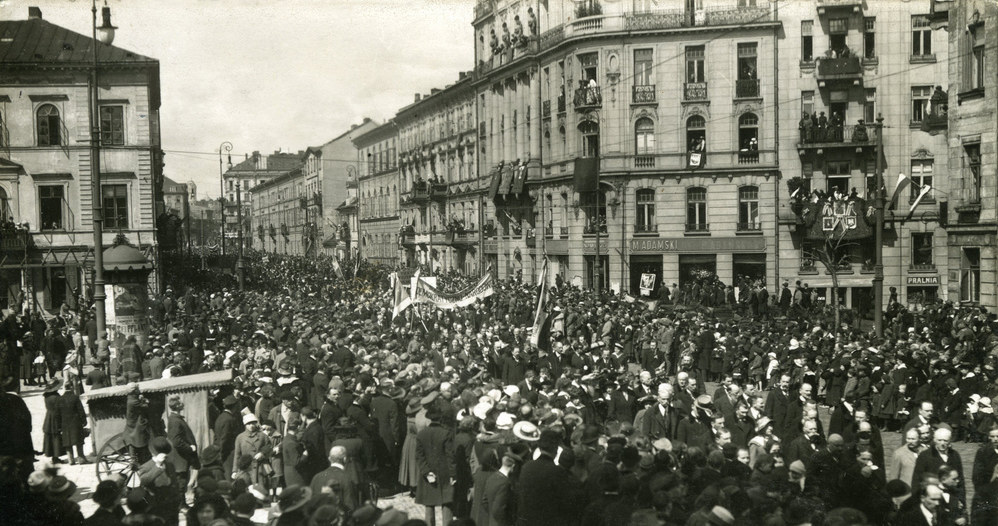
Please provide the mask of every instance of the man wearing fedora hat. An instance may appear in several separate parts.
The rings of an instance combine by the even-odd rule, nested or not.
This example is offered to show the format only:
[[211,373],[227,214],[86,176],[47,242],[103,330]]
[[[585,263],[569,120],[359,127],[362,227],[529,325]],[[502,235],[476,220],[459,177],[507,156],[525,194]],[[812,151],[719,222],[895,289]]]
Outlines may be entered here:
[[93,501],[98,504],[98,508],[84,523],[85,526],[113,526],[121,524],[122,520],[125,516],[125,512],[121,505],[122,491],[125,487],[118,478],[100,481],[97,486],[92,497]]
[[509,446],[503,453],[500,468],[489,476],[485,483],[483,495],[483,506],[487,521],[483,524],[489,526],[508,526],[515,523],[516,511],[511,493],[512,489],[511,477],[514,470],[522,464],[531,451],[526,445],[517,443]]
[[312,500],[313,492],[309,487],[293,485],[284,489],[284,490],[278,498],[277,505],[280,514],[276,522],[276,526],[297,526],[308,524],[308,517],[303,508]]
[[240,431],[241,424],[237,415],[239,411],[239,402],[234,396],[228,395],[221,401],[224,409],[216,419],[213,427],[214,433],[214,444],[219,450],[221,455],[223,467],[226,473],[232,473],[233,458],[233,454],[236,438]]
[[677,427],[676,439],[690,447],[697,447],[705,451],[714,443],[712,428],[713,403],[710,395],[701,395],[694,400],[694,406],[692,412],[680,421]]

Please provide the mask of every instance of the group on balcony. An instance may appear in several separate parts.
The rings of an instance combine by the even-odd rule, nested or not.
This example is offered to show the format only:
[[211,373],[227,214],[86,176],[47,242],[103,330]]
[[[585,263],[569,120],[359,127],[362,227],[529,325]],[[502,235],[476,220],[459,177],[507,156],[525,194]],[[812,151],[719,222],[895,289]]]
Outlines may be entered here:
[[[803,111],[799,124],[800,143],[807,143],[842,142],[847,139],[844,128],[844,120],[838,112],[833,112],[830,119],[826,117],[823,111],[819,114],[813,113],[809,115]],[[864,120],[860,119],[852,130],[851,142],[868,142],[869,138]]]
[[595,234],[598,232],[602,234],[607,234],[607,223],[605,215],[600,214],[598,217],[590,217],[588,218],[584,227],[584,234]]
[[576,107],[587,106],[597,106],[601,105],[602,101],[600,89],[595,80],[591,78],[587,81],[583,79],[579,81],[579,87],[576,91],[575,97],[573,102]]

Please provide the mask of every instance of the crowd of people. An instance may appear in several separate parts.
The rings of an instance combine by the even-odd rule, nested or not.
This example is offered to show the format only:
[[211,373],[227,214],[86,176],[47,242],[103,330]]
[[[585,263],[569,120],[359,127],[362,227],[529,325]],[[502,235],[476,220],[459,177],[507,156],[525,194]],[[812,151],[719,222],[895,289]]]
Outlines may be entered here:
[[[998,431],[991,403],[998,395],[998,320],[984,310],[937,302],[913,314],[896,305],[883,339],[848,323],[836,326],[829,311],[810,304],[811,296],[785,285],[777,295],[758,302],[765,285],[745,285],[745,296],[766,307],[720,314],[730,289],[716,281],[680,289],[652,304],[613,293],[601,298],[560,282],[551,289],[551,324],[537,344],[531,340],[538,289],[517,279],[495,280],[493,295],[466,307],[442,311],[418,304],[394,317],[391,271],[366,265],[334,267],[328,259],[249,257],[247,287],[241,292],[229,275],[171,264],[167,293],[151,302],[149,341],[99,336],[88,314],[56,316],[46,322],[22,312],[9,312],[0,327],[4,392],[0,407],[10,432],[0,435],[0,486],[13,524],[147,524],[242,525],[261,520],[280,525],[676,525],[998,525]],[[60,472],[60,462],[93,461],[80,448],[86,435],[80,386],[128,385],[125,438],[135,463],[137,484],[103,479],[90,496],[100,507],[86,519],[74,501],[77,487]],[[166,400],[166,415],[151,414],[139,381],[232,369],[236,380],[211,392],[211,441],[199,444],[185,421],[185,406],[178,396]],[[30,416],[18,390],[36,383],[45,392],[44,467],[35,471]],[[420,518],[377,506],[378,499],[408,492],[426,513]],[[903,433],[904,445],[885,452],[883,433]],[[962,459],[953,442],[979,443],[974,458]],[[471,279],[440,275],[441,288],[453,291]]]

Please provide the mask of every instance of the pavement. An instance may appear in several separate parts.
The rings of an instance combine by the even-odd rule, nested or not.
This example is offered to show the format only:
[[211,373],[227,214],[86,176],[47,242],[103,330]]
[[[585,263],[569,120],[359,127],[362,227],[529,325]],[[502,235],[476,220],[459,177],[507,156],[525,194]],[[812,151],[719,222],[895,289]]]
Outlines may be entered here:
[[[77,465],[60,464],[60,472],[70,480],[77,483],[78,489],[72,500],[78,502],[86,518],[98,508],[91,498],[99,481],[96,472],[96,466],[93,462],[94,449],[90,436],[85,441],[85,451],[91,460],[89,464]],[[29,386],[23,389],[21,395],[32,415],[32,436],[36,450],[41,450],[43,442],[42,428],[45,412],[42,388]],[[974,493],[971,477],[974,457],[981,444],[958,442],[952,445],[959,453],[962,459],[967,488],[967,502],[969,507]],[[390,497],[379,499],[378,505],[382,508],[393,507],[409,514],[409,518],[424,518],[424,507],[416,504],[407,492]],[[882,438],[884,443],[885,463],[889,464],[893,451],[903,444],[903,437],[897,432],[882,432]],[[827,407],[819,407],[819,415],[826,430],[829,426],[830,412]],[[38,470],[47,463],[48,459],[39,459],[35,465]],[[192,502],[193,496],[188,494],[188,501]],[[86,407],[85,394],[82,398]],[[708,385],[708,389],[712,391],[713,386]]]

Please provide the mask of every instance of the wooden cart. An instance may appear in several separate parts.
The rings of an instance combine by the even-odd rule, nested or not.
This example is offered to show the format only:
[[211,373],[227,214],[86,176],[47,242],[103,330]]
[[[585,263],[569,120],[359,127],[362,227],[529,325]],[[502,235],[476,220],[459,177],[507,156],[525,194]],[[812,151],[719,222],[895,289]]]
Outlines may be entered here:
[[[184,403],[183,415],[194,433],[198,446],[203,447],[210,443],[211,431],[209,419],[210,390],[231,384],[233,377],[233,370],[227,370],[170,378],[138,382],[140,393],[149,400],[150,425],[153,436],[165,436],[167,414],[166,405],[169,395],[180,395]],[[95,463],[98,480],[104,480],[113,475],[121,475],[131,484],[137,484],[132,478],[138,467],[123,439],[128,386],[122,385],[89,391],[84,396],[89,409],[89,416],[95,454]]]

